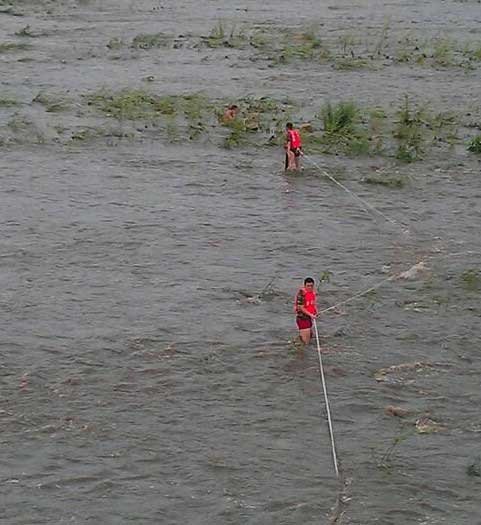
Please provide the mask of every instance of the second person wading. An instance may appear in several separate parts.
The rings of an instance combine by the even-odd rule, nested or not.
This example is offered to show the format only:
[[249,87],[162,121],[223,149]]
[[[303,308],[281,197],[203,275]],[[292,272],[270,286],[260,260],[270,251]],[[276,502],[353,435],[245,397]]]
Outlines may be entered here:
[[312,320],[318,315],[316,300],[317,301],[314,283],[314,279],[310,277],[304,278],[304,286],[298,290],[295,299],[294,309],[296,314],[296,322],[299,329],[299,334],[301,341],[305,344],[309,344],[311,337]]
[[302,142],[299,130],[295,129],[292,123],[286,123],[286,141],[284,147],[286,151],[285,168],[286,170],[297,171],[300,169],[300,157],[302,154]]

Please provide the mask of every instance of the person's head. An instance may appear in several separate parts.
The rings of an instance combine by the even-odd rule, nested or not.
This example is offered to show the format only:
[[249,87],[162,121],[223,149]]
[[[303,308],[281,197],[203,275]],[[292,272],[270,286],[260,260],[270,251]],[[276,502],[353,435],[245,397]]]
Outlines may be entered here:
[[313,278],[311,277],[306,277],[304,280],[304,287],[309,288],[314,288],[315,283]]
[[232,105],[230,105],[229,108],[231,110],[237,111],[238,110],[238,106],[234,104]]
[[292,130],[293,128],[293,124],[290,122],[289,121],[286,125],[286,129],[288,130]]

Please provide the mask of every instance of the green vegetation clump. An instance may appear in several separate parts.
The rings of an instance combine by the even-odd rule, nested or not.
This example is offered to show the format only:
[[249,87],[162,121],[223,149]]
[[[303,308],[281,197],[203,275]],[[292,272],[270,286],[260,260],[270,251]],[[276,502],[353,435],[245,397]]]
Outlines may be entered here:
[[336,152],[342,151],[350,156],[359,156],[371,154],[371,143],[369,135],[367,131],[361,124],[361,112],[357,105],[351,101],[344,102],[340,101],[336,106],[332,106],[330,101],[321,108],[321,116],[324,132],[322,140],[328,147]]
[[356,124],[359,119],[359,110],[353,102],[341,102],[333,107],[329,101],[321,110],[322,119],[325,133],[331,135],[347,135],[353,133]]
[[47,112],[61,112],[69,109],[70,105],[65,99],[44,93],[45,92],[40,92],[31,102],[42,104]]
[[248,39],[242,30],[237,31],[235,24],[227,31],[222,21],[218,21],[216,25],[212,29],[207,37],[201,37],[207,47],[214,48],[226,47],[229,48],[240,48],[248,44]]
[[270,138],[265,145],[279,145],[283,140],[283,135],[286,123],[289,118],[289,104],[286,102],[280,102],[270,97],[265,96],[260,98],[252,97],[246,97],[239,100],[241,110],[235,119],[227,122],[223,122],[222,115],[218,115],[219,119],[225,127],[230,128],[230,134],[224,139],[223,146],[230,149],[231,148],[248,144],[251,138],[255,136],[255,143],[259,144],[257,133],[270,134]]
[[412,162],[421,158],[424,152],[423,118],[423,114],[422,110],[412,107],[408,96],[406,95],[403,103],[397,113],[398,119],[393,135],[397,139],[398,143],[396,158],[404,162]]
[[150,49],[154,48],[165,47],[170,44],[170,38],[160,32],[155,34],[140,34],[134,37],[131,44],[131,47],[137,49]]
[[461,278],[463,287],[469,291],[477,291],[481,290],[481,272],[477,269],[469,269],[462,273]]
[[108,43],[107,42],[106,47],[112,50],[116,50],[120,49],[125,45],[123,40],[119,37],[115,37],[110,39]]
[[87,96],[88,104],[93,106],[105,113],[118,119],[134,120],[158,116],[159,115],[172,115],[176,113],[175,98],[170,96],[158,97],[141,90],[132,90],[126,89],[116,93],[111,93],[103,91]]
[[5,97],[1,97],[0,95],[0,107],[12,107],[18,105],[18,101],[12,98]]
[[341,57],[337,58],[334,62],[333,67],[338,70],[343,70],[345,71],[363,69],[368,68],[372,68],[373,66],[372,62],[369,62],[367,59],[359,57],[352,57],[348,56],[346,57]]
[[226,124],[225,124],[230,130],[229,135],[224,139],[223,144],[223,148],[230,149],[246,144],[247,140],[246,134],[248,130],[247,129],[245,124],[245,120],[241,118],[237,118]]
[[278,63],[289,63],[294,59],[305,60],[326,61],[330,56],[330,52],[323,44],[320,38],[312,28],[299,33],[287,34],[285,39],[286,41],[278,52],[274,59]]
[[179,126],[186,131],[186,136],[191,140],[198,138],[206,129],[205,121],[210,113],[213,113],[213,106],[206,97],[200,94],[172,95],[157,96],[140,89],[133,90],[125,89],[118,92],[101,91],[87,96],[87,103],[107,115],[122,121],[126,120],[147,122],[153,123],[163,118],[168,140],[175,141],[179,136]]
[[362,181],[367,184],[381,185],[390,188],[403,188],[406,184],[406,179],[401,176],[393,176],[389,177],[381,175],[370,175],[365,177]]
[[433,63],[437,66],[448,67],[456,65],[455,59],[455,55],[456,43],[448,38],[441,38],[433,41],[432,46],[433,46],[432,55]]
[[453,112],[441,112],[431,116],[426,115],[427,125],[432,131],[433,135],[432,139],[434,143],[445,142],[451,145],[458,141],[458,118]]
[[0,53],[3,53],[19,51],[29,49],[32,47],[28,44],[23,42],[22,43],[10,42],[6,42],[4,43],[0,43]]
[[467,150],[473,153],[481,154],[481,134],[479,134],[473,138],[469,143],[467,147]]

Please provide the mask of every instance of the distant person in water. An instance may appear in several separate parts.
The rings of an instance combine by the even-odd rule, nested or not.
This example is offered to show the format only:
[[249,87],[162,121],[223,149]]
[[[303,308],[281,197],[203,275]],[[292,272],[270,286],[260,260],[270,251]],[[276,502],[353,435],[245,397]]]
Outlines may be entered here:
[[302,143],[300,134],[299,130],[295,129],[292,123],[288,122],[286,125],[286,132],[285,136],[286,140],[284,146],[286,152],[285,163],[285,170],[292,171],[298,171],[300,168],[300,157],[302,154]]
[[304,280],[304,286],[298,290],[295,299],[294,308],[296,315],[296,321],[299,331],[299,335],[302,342],[307,345],[310,341],[312,334],[311,330],[312,326],[312,321],[317,315],[317,310],[315,286],[314,279],[310,277],[306,277]]
[[237,105],[234,104],[229,106],[224,110],[223,119],[223,123],[227,123],[235,119],[239,113],[239,109]]

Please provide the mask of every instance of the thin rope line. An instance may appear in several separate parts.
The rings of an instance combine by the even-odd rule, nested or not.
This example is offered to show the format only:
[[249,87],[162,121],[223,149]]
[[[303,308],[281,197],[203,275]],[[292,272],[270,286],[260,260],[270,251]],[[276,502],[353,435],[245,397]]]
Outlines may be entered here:
[[389,281],[392,281],[399,277],[402,272],[399,273],[383,280],[367,289],[360,292],[334,305],[320,311],[319,313],[325,313],[329,311],[333,310],[343,305],[351,302],[358,298],[363,296],[370,292],[379,288]]
[[325,176],[352,196],[356,200],[361,203],[364,210],[368,212],[371,211],[383,217],[386,221],[399,227],[406,228],[406,227],[397,221],[389,217],[385,214],[360,197],[355,193],[341,183],[326,171],[321,168],[310,156],[304,154],[304,157],[310,162]]
[[328,422],[330,438],[331,442],[332,455],[336,476],[339,477],[339,472],[338,468],[333,429],[331,418],[329,402],[324,374],[321,352],[318,332],[316,320],[313,319],[314,323],[315,333],[316,338],[318,355],[319,359],[319,369],[323,388],[326,410]]

